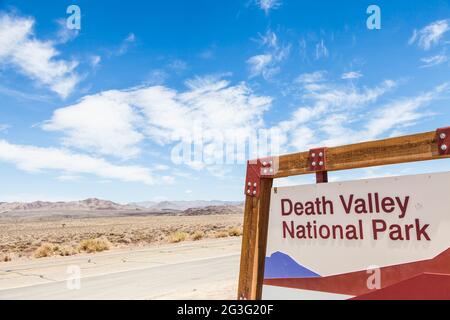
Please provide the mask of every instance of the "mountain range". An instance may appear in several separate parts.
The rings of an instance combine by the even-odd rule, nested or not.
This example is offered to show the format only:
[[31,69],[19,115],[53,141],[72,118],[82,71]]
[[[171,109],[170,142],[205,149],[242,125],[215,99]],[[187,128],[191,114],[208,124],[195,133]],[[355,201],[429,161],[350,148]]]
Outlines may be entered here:
[[153,202],[151,201],[130,203],[129,205],[134,206],[140,207],[157,211],[168,211],[166,210],[172,211],[174,210],[178,211],[182,211],[193,208],[200,208],[218,206],[238,206],[242,204],[242,202],[213,200],[208,201],[204,200],[195,200],[191,201],[169,201]]
[[112,201],[93,198],[78,201],[58,202],[39,201],[29,202],[0,202],[0,213],[40,212],[126,212],[133,212],[137,213],[141,212],[152,213],[182,213],[186,211],[186,215],[202,214],[225,213],[232,213],[239,212],[242,204],[241,202],[225,201],[173,201],[151,202],[142,202],[126,204],[120,204]]

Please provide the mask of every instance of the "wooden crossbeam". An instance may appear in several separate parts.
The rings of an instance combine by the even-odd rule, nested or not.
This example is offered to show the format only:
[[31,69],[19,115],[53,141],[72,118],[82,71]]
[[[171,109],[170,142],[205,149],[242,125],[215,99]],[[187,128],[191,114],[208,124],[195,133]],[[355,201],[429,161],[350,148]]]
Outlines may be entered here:
[[[385,165],[448,158],[450,154],[444,155],[439,154],[436,131],[386,139],[328,148],[327,150],[326,171],[334,171]],[[309,152],[302,152],[279,156],[278,170],[273,178],[277,178],[314,173],[310,168],[309,163]]]

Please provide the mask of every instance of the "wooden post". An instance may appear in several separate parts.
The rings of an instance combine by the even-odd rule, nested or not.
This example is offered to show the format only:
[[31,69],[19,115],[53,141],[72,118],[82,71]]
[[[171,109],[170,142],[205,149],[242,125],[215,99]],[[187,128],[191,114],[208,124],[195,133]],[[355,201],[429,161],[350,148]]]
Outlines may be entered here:
[[243,235],[241,253],[240,270],[238,290],[238,299],[259,300],[262,294],[262,285],[264,277],[264,268],[267,242],[268,222],[270,206],[270,199],[273,179],[266,178],[262,178],[261,183],[260,198],[254,197],[246,196],[244,217]]
[[328,173],[327,171],[323,171],[321,172],[316,172],[316,183],[327,183],[328,181]]

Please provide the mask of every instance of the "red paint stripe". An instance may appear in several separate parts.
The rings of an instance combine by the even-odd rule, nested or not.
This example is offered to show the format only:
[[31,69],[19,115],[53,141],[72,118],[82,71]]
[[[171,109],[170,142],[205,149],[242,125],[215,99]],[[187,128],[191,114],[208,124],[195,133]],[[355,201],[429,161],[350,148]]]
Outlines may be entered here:
[[[370,275],[366,270],[355,272],[318,278],[298,278],[276,279],[265,279],[263,284],[308,290],[334,293],[358,296],[372,292],[367,285],[367,281]],[[384,288],[424,273],[450,274],[450,249],[447,250],[433,259],[391,266],[380,268],[381,279],[381,287]]]

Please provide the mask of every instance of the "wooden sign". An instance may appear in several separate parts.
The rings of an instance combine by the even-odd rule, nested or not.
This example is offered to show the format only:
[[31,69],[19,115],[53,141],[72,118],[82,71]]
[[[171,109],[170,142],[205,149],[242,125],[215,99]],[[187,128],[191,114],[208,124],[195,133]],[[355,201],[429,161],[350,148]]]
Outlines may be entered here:
[[[271,200],[263,293],[263,299],[366,299],[377,298],[392,299],[425,294],[430,298],[441,299],[450,299],[450,207],[447,200],[450,190],[450,172],[432,174],[396,177],[278,188],[273,189]],[[431,273],[435,280],[422,283]]]
[[[411,135],[330,148],[322,147],[302,152],[253,160],[248,163],[244,190],[245,196],[244,229],[242,245],[238,292],[238,299],[261,299],[264,278],[269,220],[273,179],[305,174],[316,174],[317,184],[328,183],[328,172],[383,165],[450,158],[450,127],[428,132]],[[301,217],[313,216],[317,218],[315,227],[320,229],[319,222],[326,218],[335,224],[344,222],[346,218],[357,216],[360,211],[363,218],[391,211],[398,213],[396,218],[395,214],[387,215],[388,219],[376,222],[372,227],[378,230],[376,235],[382,239],[389,236],[391,242],[399,243],[405,246],[410,243],[400,239],[409,236],[411,240],[420,236],[423,243],[427,243],[428,227],[424,228],[421,221],[406,222],[402,224],[399,220],[406,219],[408,209],[415,200],[406,197],[401,189],[394,193],[387,193],[383,190],[374,189],[366,195],[361,195],[355,192],[353,197],[349,194],[333,200],[332,208],[325,192],[320,198],[311,200],[290,198],[283,203],[286,216],[295,217],[286,228],[285,232],[295,238],[300,237],[302,241],[330,241],[330,239],[303,239],[303,232],[308,232],[308,228],[304,231],[296,229],[301,224]],[[366,226],[370,218],[352,220],[342,231],[344,239],[338,239],[333,241],[350,241],[355,247],[350,252],[355,255],[364,254],[364,248],[354,244],[363,241],[368,241],[365,234],[370,226]],[[424,283],[441,282],[434,274],[424,274],[417,280]],[[340,237],[338,227],[327,230],[322,226],[322,232],[330,231]],[[350,213],[342,216],[342,211],[331,214],[331,210],[343,210]],[[352,260],[354,256],[334,257],[340,260],[345,259]],[[417,261],[421,256],[415,253],[410,256]],[[374,263],[396,263],[394,259]],[[358,296],[358,294],[344,294],[344,296]],[[422,187],[416,182],[416,189]],[[388,297],[385,290],[382,297]],[[281,206],[281,202],[272,206]],[[387,251],[393,246],[387,245]],[[432,252],[430,248],[422,250]],[[338,273],[348,269],[342,268]],[[328,273],[321,274],[311,270],[321,276]],[[405,261],[399,258],[398,263]],[[445,197],[441,201],[447,201]],[[402,298],[414,298],[408,296]]]

